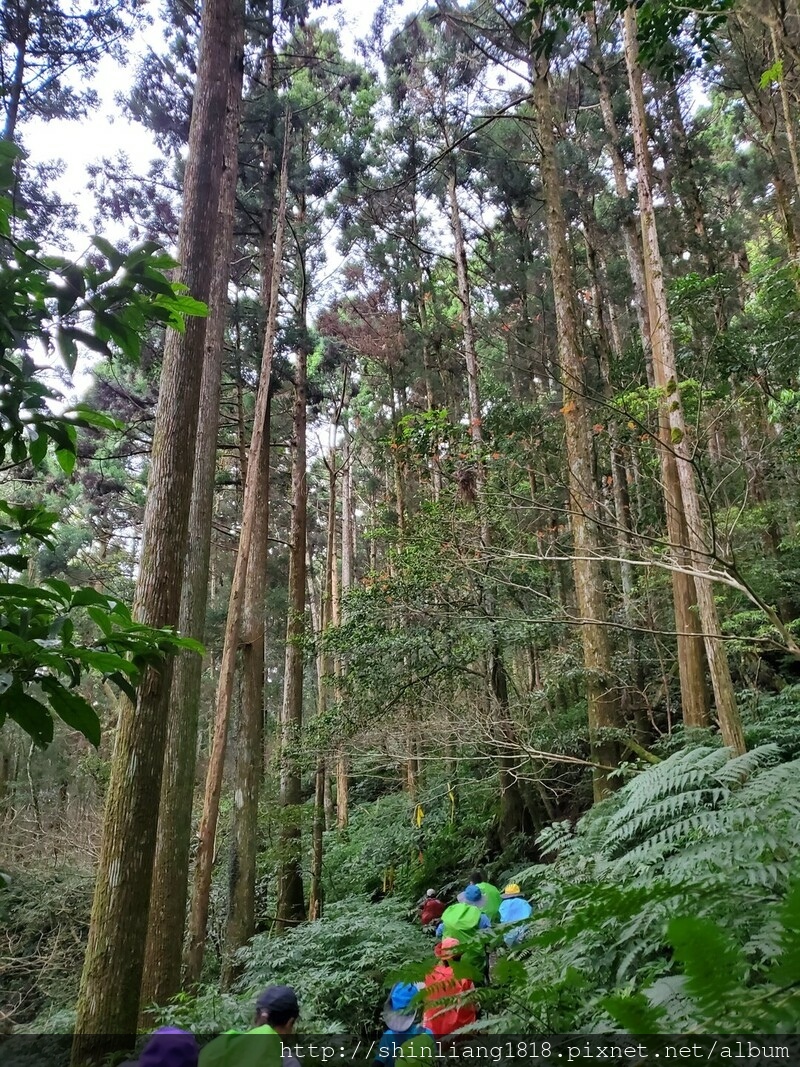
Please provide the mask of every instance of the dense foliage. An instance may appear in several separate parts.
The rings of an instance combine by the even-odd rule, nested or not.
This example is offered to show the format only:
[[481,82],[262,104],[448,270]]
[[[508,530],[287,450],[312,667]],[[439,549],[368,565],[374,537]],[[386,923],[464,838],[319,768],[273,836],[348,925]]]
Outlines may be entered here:
[[[414,907],[429,886],[451,900],[477,865],[496,883],[518,880],[537,905],[526,940],[511,950],[491,931],[492,982],[480,991],[481,1028],[494,1032],[790,1032],[799,1026],[800,596],[797,463],[800,440],[800,35],[795,15],[773,0],[700,5],[444,0],[413,12],[386,2],[356,47],[326,2],[165,4],[162,47],[139,38],[139,1],[89,11],[52,2],[12,5],[0,20],[0,90],[7,124],[0,154],[0,856],[0,909],[7,932],[0,1019],[57,1033],[87,1018],[121,1032],[147,1017],[205,1032],[248,1022],[258,987],[285,980],[301,993],[304,1030],[370,1033],[393,976],[420,977],[434,960]],[[23,157],[31,123],[87,116],[96,105],[98,63],[122,58],[126,41],[135,62],[118,108],[150,131],[161,155],[148,169],[132,157],[96,161],[86,193],[99,224],[128,232],[120,247],[94,236],[76,258],[53,253],[53,235],[71,212],[58,199],[59,164]],[[108,921],[121,855],[148,943]],[[166,604],[180,630],[142,626],[145,597]],[[195,248],[186,218],[201,219],[214,246]],[[144,509],[170,483],[181,506]],[[177,240],[187,286],[168,280]],[[164,728],[152,747],[140,722]]]

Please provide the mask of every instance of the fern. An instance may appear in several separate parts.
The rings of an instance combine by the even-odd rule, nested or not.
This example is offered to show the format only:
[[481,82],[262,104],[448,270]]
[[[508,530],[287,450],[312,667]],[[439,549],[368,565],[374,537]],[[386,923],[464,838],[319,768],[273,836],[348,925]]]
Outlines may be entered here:
[[[520,877],[536,891],[539,907],[520,957],[526,964],[526,981],[514,992],[530,1009],[529,1026],[558,1020],[572,1032],[620,1026],[639,1032],[700,1032],[730,1027],[730,1032],[781,1032],[800,1025],[800,892],[794,889],[800,845],[800,760],[781,764],[778,746],[766,745],[733,759],[726,750],[705,745],[681,751],[641,774],[573,827],[563,823],[540,834],[539,846],[555,856],[553,863],[532,867]],[[585,986],[579,1006],[561,978],[569,971],[577,972]]]

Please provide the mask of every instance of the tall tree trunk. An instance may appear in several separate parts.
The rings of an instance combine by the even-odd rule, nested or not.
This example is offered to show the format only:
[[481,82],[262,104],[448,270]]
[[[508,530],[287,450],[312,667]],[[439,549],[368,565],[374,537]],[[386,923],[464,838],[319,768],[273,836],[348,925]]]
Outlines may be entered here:
[[[623,614],[627,629],[627,642],[629,666],[639,693],[644,692],[644,675],[636,632],[636,613],[634,608],[635,588],[634,568],[630,558],[634,542],[631,526],[626,473],[616,423],[613,417],[608,424],[610,461],[616,538],[618,545]],[[600,265],[600,236],[592,213],[590,209],[584,213],[584,230],[589,274],[591,279],[592,303],[597,332],[598,360],[604,395],[609,404],[612,400],[611,365],[612,356],[621,361],[623,357],[615,330],[610,327],[610,317],[605,310],[612,307]],[[637,699],[633,704],[630,686],[625,686],[621,695],[621,709],[626,720],[636,719],[636,730],[640,740],[645,740],[647,732],[645,728],[646,720],[641,714],[641,702]]]
[[[255,903],[260,785],[264,762],[265,682],[266,638],[265,599],[268,565],[268,543],[270,508],[270,441],[272,388],[268,390],[256,505],[241,623],[241,652],[242,690],[235,750],[234,791],[229,865],[228,906],[223,982],[227,988],[237,975],[236,953],[255,933]],[[275,269],[275,222],[277,171],[276,166],[277,110],[272,106],[263,155],[264,196],[261,268],[261,304],[269,321]],[[274,3],[268,0],[263,85],[271,93],[275,92]]]
[[[321,638],[329,626],[336,621],[337,612],[335,606],[339,598],[338,587],[338,572],[336,554],[337,475],[335,438],[339,427],[339,411],[331,430],[332,446],[325,462],[328,470],[329,484],[325,573],[318,612],[314,608],[314,600],[309,579],[309,598],[315,633]],[[315,791],[312,830],[312,851],[311,880],[309,900],[309,920],[322,918],[322,885],[323,833],[327,823],[326,804],[326,768],[324,756],[318,752],[315,773]],[[317,702],[317,714],[324,717],[328,704],[328,681],[332,673],[332,657],[321,649],[317,656],[318,689]],[[308,572],[310,580],[310,554]]]
[[774,61],[782,65],[783,71],[782,75],[778,80],[785,134],[790,157],[795,188],[795,198],[800,200],[800,159],[795,132],[795,112],[790,102],[787,87],[787,75],[785,59],[779,40],[775,21],[770,21],[770,34]]
[[7,90],[6,120],[3,132],[3,140],[14,141],[24,81],[26,56],[28,47],[30,32],[31,0],[23,0],[17,12],[17,27],[13,44],[16,52],[10,86]]
[[287,114],[274,251],[272,285],[255,409],[245,485],[240,536],[230,593],[216,701],[212,748],[207,771],[203,811],[198,836],[199,841],[195,868],[186,962],[186,980],[194,984],[200,978],[204,953],[215,842],[235,669],[254,527],[257,517],[273,353],[276,334],[283,247],[286,225],[286,203],[288,176],[288,150],[289,118]]
[[534,96],[541,150],[541,174],[546,200],[548,237],[555,303],[558,339],[558,353],[562,377],[569,479],[571,521],[574,549],[573,573],[581,627],[586,683],[595,800],[601,799],[620,783],[608,775],[619,763],[619,743],[602,735],[604,730],[625,728],[619,698],[611,671],[611,648],[608,631],[601,557],[603,552],[598,533],[597,492],[594,480],[591,438],[591,420],[586,397],[585,366],[573,296],[575,289],[561,191],[563,184],[557,164],[547,58],[542,57],[537,62]]
[[265,597],[268,559],[271,393],[267,404],[264,444],[262,448],[258,495],[247,572],[247,580],[242,617],[241,649],[242,692],[235,750],[234,792],[229,867],[229,894],[223,983],[228,987],[237,975],[235,953],[248,942],[255,932],[255,901],[259,800],[263,752],[265,638]]
[[[672,571],[673,602],[675,610],[680,681],[684,719],[688,726],[709,725],[709,705],[702,640],[699,635],[699,624],[695,610],[696,596],[692,575],[680,569]],[[624,221],[623,234],[630,275],[633,283],[637,313],[646,360],[648,382],[651,387],[655,385],[652,348],[650,311],[648,305],[643,254],[635,220],[632,213]],[[626,202],[629,198],[626,171],[619,130],[614,114],[611,90],[604,66],[595,16],[593,11],[589,17],[593,37],[593,59],[598,83],[601,109],[607,134],[617,195]],[[669,450],[661,450],[662,488],[664,495],[668,537],[676,552],[686,543],[685,522],[674,458]]]
[[481,510],[481,536],[484,546],[488,546],[489,534],[484,496],[485,470],[482,453],[483,439],[479,379],[480,374],[475,334],[471,308],[471,298],[466,247],[457,194],[457,182],[454,162],[447,183],[447,191],[450,209],[451,231],[453,235],[463,343],[464,362],[466,367],[470,421],[469,431],[473,446],[473,461],[475,469],[475,488],[478,505]]
[[[166,736],[171,663],[145,669],[135,702],[122,700],[104,819],[104,832],[77,1009],[73,1062],[78,1065],[120,1043],[113,1035],[135,1034],[144,962]],[[179,624],[182,576],[191,498],[206,327],[205,318],[189,318],[185,332],[167,331],[149,477],[135,609],[136,620],[159,627]],[[237,0],[210,0],[204,5],[179,240],[180,279],[194,298],[209,301],[213,262],[207,250],[215,248],[233,41],[242,10]]]
[[[171,685],[170,706],[145,961],[141,994],[142,1005],[165,1004],[179,991],[188,884],[192,805],[194,791],[199,707],[203,665],[202,657],[185,651],[177,657]],[[189,527],[191,531],[185,562],[179,625],[181,632],[202,641],[204,635],[209,578],[220,393],[228,287],[233,236],[240,106],[243,69],[243,26],[240,21],[234,38],[220,202],[219,232],[209,301],[210,311],[206,339]]]
[[[288,585],[288,608],[283,703],[281,717],[281,776],[280,799],[282,815],[278,877],[277,926],[282,931],[306,919],[301,860],[301,773],[295,750],[302,726],[303,700],[303,639],[305,630],[306,586],[306,517],[307,495],[306,454],[307,353],[304,339],[297,352],[293,414],[291,522]],[[305,311],[305,293],[301,302]]]
[[[348,432],[345,436],[342,493],[341,555],[341,579],[338,589],[339,596],[333,598],[333,617],[336,624],[341,622],[343,614],[342,601],[354,582],[354,544],[355,522],[353,483],[355,457],[351,438]],[[339,830],[345,829],[349,821],[349,756],[342,745],[337,752],[335,761],[337,826]],[[345,669],[342,660],[337,657],[334,667],[337,678],[336,701],[341,705],[343,698],[341,680]]]
[[[447,183],[447,192],[450,211],[451,232],[453,236],[465,365],[467,373],[470,435],[473,447],[474,491],[480,518],[480,539],[484,551],[490,548],[491,533],[486,498],[486,473],[483,455],[483,436],[480,391],[480,370],[472,311],[467,252],[457,192],[456,164],[453,160]],[[488,689],[495,699],[502,722],[500,727],[501,741],[509,729],[507,699],[507,675],[499,643],[492,640],[488,660]],[[498,757],[501,770],[501,793],[503,809],[501,824],[507,835],[511,834],[516,815],[523,811],[524,806],[516,777],[512,775],[503,776],[508,765],[508,756],[502,749]],[[494,615],[493,595],[487,584],[482,590],[484,611],[489,619]],[[516,829],[523,829],[523,823],[517,820]],[[445,139],[450,143],[449,133]]]
[[322,875],[325,820],[325,761],[323,755],[318,755],[315,772],[315,791],[312,830],[312,847],[311,880],[308,917],[312,922],[322,917],[323,900]]
[[691,560],[696,573],[695,582],[700,619],[715,699],[716,710],[724,743],[736,752],[745,751],[744,737],[710,579],[701,576],[708,570],[713,548],[708,541],[692,460],[691,443],[680,396],[669,313],[650,182],[650,162],[641,68],[639,64],[636,9],[629,4],[624,13],[623,36],[631,99],[631,110],[638,181],[639,203],[648,297],[651,313],[653,354],[656,383],[664,392],[662,407],[669,429],[669,440],[662,439],[662,449],[673,453],[676,465]]
[[586,17],[592,33],[592,58],[597,79],[601,111],[608,139],[607,145],[611,161],[616,195],[627,208],[622,225],[624,246],[634,290],[635,306],[648,377],[648,383],[652,388],[652,359],[650,345],[650,325],[645,288],[643,256],[637,232],[627,181],[626,166],[622,150],[622,140],[614,113],[612,91],[604,64],[594,8]]

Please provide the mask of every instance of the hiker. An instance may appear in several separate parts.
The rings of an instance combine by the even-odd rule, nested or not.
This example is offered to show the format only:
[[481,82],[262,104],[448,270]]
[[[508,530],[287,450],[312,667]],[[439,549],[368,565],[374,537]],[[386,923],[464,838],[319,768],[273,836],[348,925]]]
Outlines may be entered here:
[[[247,1031],[229,1030],[214,1039],[200,1052],[199,1067],[284,1067],[299,1066],[293,1056],[284,1056],[281,1037],[290,1035],[299,1016],[299,1007],[295,991],[291,987],[277,985],[266,987],[256,1000],[254,1027]],[[250,1040],[254,1035],[261,1039],[257,1041]]]
[[434,1059],[436,1051],[432,1032],[417,1022],[418,1009],[412,1004],[421,987],[412,983],[398,983],[393,986],[383,1008],[382,1017],[387,1027],[379,1042],[374,1063],[393,1067],[396,1059],[400,1059],[402,1064],[411,1059]]
[[465,995],[475,990],[475,985],[469,978],[457,977],[453,967],[459,964],[462,954],[459,939],[445,938],[433,949],[439,962],[425,978],[425,1008],[423,1014],[423,1025],[437,1038],[444,1037],[463,1027],[477,1021],[478,1009],[475,1001],[464,1001]]
[[502,897],[498,888],[491,883],[487,881],[484,872],[477,870],[470,875],[470,883],[477,886],[485,900],[485,905],[481,908],[491,921],[495,922],[498,916]]
[[164,1027],[155,1031],[147,1041],[137,1061],[129,1061],[121,1067],[197,1067],[200,1050],[193,1033],[174,1027]]
[[[485,909],[488,902],[486,897],[478,885],[474,883],[470,883],[462,893],[458,894],[457,899],[458,905],[452,905],[451,907],[462,906],[460,907],[469,906],[474,908],[480,912],[480,916],[479,929],[485,929],[491,927],[491,920]],[[440,936],[438,929],[437,930],[437,936]],[[444,920],[444,913],[442,917]]]
[[[523,896],[520,886],[515,883],[508,883],[503,892],[499,915],[501,924],[518,923],[530,917],[533,911],[531,904]],[[504,933],[504,940],[507,946],[511,947],[523,941],[528,931],[527,926],[516,926]]]
[[438,922],[447,906],[436,895],[434,889],[428,889],[421,903],[420,920],[423,928],[428,927]]
[[[476,982],[484,981],[487,976],[487,958],[485,948],[478,938],[479,931],[490,928],[491,924],[487,916],[471,903],[456,903],[449,906],[442,915],[442,921],[437,928],[436,936],[444,939],[451,938],[457,939],[461,946],[461,961],[459,969],[462,975],[470,977]],[[481,894],[475,885],[470,885],[466,891],[468,895],[472,889],[479,899]]]

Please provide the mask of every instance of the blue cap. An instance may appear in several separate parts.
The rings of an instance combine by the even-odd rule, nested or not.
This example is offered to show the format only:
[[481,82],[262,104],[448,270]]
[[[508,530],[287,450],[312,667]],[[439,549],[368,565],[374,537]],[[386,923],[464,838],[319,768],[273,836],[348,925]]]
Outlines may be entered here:
[[401,1011],[409,1006],[417,992],[417,985],[410,983],[397,983],[391,990],[390,998],[391,1008],[396,1011]]
[[263,990],[256,1000],[256,1010],[267,1014],[271,1012],[289,1013],[299,1017],[299,1006],[295,991],[292,987],[280,985],[273,985]]
[[481,900],[483,894],[478,886],[474,884],[469,884],[464,892],[464,896],[467,901],[471,903]]

